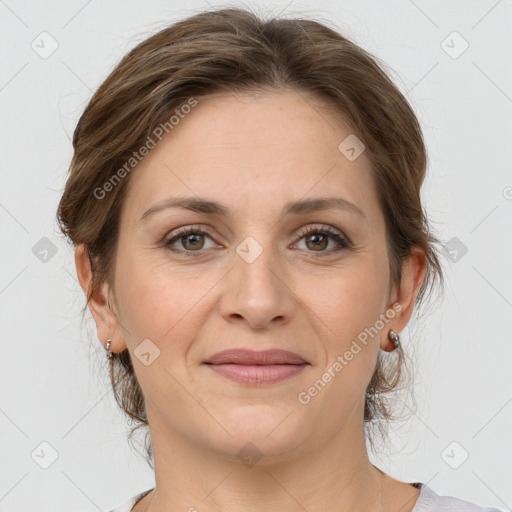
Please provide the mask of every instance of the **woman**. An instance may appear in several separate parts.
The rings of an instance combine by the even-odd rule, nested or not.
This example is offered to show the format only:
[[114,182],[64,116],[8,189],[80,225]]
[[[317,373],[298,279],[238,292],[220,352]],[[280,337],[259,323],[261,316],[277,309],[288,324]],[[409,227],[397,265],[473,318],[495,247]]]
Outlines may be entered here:
[[125,412],[149,431],[148,462],[154,463],[156,486],[129,499],[114,512],[295,510],[378,511],[491,510],[452,497],[442,497],[422,482],[403,483],[369,462],[366,446],[372,422],[393,417],[384,396],[399,384],[404,357],[399,334],[436,279],[443,281],[442,270],[419,196],[426,169],[426,153],[419,123],[405,98],[369,54],[336,32],[312,20],[263,20],[241,8],[204,12],[158,32],[129,52],[95,93],[73,134],[74,155],[58,214],[61,228],[74,245],[77,274],[109,361],[114,395]]

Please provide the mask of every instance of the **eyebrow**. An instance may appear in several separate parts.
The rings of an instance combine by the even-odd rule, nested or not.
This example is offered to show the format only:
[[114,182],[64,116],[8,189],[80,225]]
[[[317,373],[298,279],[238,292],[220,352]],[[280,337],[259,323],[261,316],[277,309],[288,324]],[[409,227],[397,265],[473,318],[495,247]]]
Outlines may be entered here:
[[[178,197],[164,200],[154,205],[144,212],[138,221],[144,221],[156,213],[165,209],[172,208],[181,208],[204,214],[226,217],[230,217],[230,211],[228,207],[215,201],[204,198],[196,197]],[[357,206],[353,203],[345,199],[337,197],[323,197],[303,200],[292,201],[285,204],[280,215],[295,214],[295,215],[335,209],[349,212],[365,218],[365,213]]]

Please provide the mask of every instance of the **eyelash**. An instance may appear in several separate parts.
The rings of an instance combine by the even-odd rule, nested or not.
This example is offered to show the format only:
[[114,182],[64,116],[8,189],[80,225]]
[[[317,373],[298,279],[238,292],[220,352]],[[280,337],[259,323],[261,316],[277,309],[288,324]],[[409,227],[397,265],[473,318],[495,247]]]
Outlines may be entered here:
[[[318,256],[316,255],[313,257],[321,257],[326,254],[330,255],[351,247],[351,244],[348,239],[343,236],[342,233],[329,226],[323,225],[320,227],[310,226],[297,232],[295,236],[299,237],[299,241],[308,236],[317,234],[328,235],[339,244],[339,246],[329,251],[320,251]],[[211,233],[203,229],[193,226],[178,229],[172,237],[164,242],[164,246],[173,252],[180,253],[187,257],[196,257],[202,255],[204,250],[202,249],[195,251],[176,249],[171,248],[171,245],[180,239],[188,235],[193,234],[207,235],[208,237],[213,238]],[[313,253],[316,251],[307,251]]]

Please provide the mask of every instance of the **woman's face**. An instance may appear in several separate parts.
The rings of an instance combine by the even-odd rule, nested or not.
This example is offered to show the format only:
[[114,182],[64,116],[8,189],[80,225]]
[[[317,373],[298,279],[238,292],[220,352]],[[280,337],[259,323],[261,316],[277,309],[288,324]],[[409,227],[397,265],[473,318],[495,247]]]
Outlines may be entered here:
[[[144,395],[154,443],[157,436],[175,436],[229,458],[245,447],[277,460],[327,444],[343,431],[345,437],[362,435],[362,422],[366,388],[372,376],[380,347],[389,347],[388,331],[404,328],[407,319],[391,308],[397,297],[391,287],[385,237],[385,221],[378,204],[367,153],[351,153],[351,132],[319,98],[290,91],[258,95],[219,95],[202,100],[156,145],[134,170],[122,210],[114,279],[115,303],[119,321],[118,331],[109,333],[116,353],[128,347]],[[222,369],[241,375],[241,366],[205,364],[214,354],[229,349],[269,350],[278,349],[294,352],[307,363],[301,366],[275,366],[277,374],[291,368],[292,374],[277,381],[240,382],[226,376]],[[218,203],[225,214],[210,208],[167,207],[145,214],[148,210],[177,198]],[[341,206],[317,210],[297,207],[288,211],[288,204],[327,198],[339,198]],[[257,374],[263,379],[275,374],[268,366]],[[190,227],[188,236],[177,230]],[[307,233],[317,227],[321,234]]]

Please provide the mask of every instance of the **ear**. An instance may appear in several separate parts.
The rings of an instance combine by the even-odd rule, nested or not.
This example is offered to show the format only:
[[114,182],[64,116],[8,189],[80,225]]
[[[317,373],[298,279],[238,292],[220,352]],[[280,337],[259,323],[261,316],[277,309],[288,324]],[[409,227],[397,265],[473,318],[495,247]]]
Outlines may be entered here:
[[[402,275],[400,285],[394,288],[394,293],[395,297],[391,304],[398,302],[401,306],[400,311],[397,311],[395,316],[391,323],[391,329],[398,333],[406,327],[414,310],[415,301],[426,275],[426,257],[424,251],[418,247],[414,247],[409,257],[405,259],[402,265]],[[385,340],[381,340],[381,348],[384,350],[393,350],[394,346],[391,340],[388,339],[389,328],[386,332]]]
[[[111,291],[108,283],[103,283],[100,288],[91,298],[88,305],[97,327],[97,336],[104,347],[108,339],[111,339],[111,345],[110,350],[113,352],[120,352],[125,348],[124,339],[120,333],[122,333],[117,317],[109,304],[108,298]],[[88,254],[84,244],[79,244],[75,250],[75,262],[78,280],[86,296],[92,286],[93,275]]]

